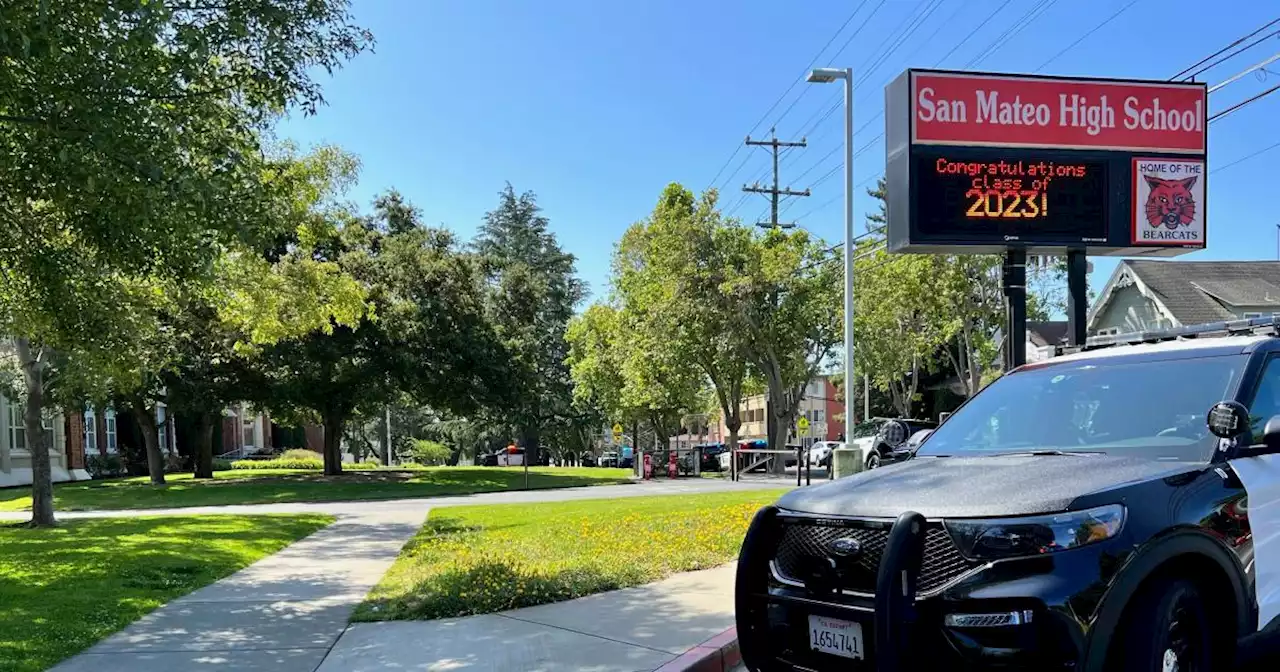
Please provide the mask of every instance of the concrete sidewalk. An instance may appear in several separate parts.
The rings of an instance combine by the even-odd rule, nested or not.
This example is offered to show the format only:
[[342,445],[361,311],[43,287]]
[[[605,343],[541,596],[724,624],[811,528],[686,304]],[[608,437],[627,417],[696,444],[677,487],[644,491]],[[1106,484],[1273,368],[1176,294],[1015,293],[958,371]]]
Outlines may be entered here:
[[427,509],[422,507],[408,512],[345,516],[330,526],[233,575],[165,605],[122,630],[53,668],[56,672],[154,672],[176,670],[255,670],[286,672],[314,672],[347,627],[349,615],[393,563],[404,543],[421,528]]
[[469,672],[630,672],[655,670],[732,626],[734,565],[682,574],[645,586],[599,594],[570,601],[493,614],[456,619],[352,624],[319,667],[319,672],[371,672],[391,669],[412,672],[465,670]]
[[[229,505],[170,508],[81,511],[57,511],[57,519],[148,516],[229,515],[316,513],[332,515],[395,516],[410,512],[425,514],[428,509],[447,506],[516,503],[526,503],[686,494],[744,491],[795,487],[794,483],[761,480],[737,482],[717,479],[692,479],[669,481],[664,480],[635,482],[627,484],[501,491],[463,495],[398,499]],[[31,513],[23,511],[0,511],[0,521],[24,521],[30,519]]]

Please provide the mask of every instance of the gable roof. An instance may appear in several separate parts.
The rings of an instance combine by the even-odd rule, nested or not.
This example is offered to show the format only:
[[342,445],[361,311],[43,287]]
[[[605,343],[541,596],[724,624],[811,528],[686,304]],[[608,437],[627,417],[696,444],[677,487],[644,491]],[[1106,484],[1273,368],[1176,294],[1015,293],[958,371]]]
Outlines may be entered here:
[[1068,321],[1027,321],[1028,339],[1038,347],[1061,344],[1066,341],[1068,326]]
[[1183,326],[1232,319],[1235,315],[1229,308],[1248,306],[1275,306],[1280,312],[1280,261],[1165,261],[1145,260],[1123,260],[1118,266],[1090,312],[1089,323],[1090,328],[1115,289],[1131,281],[1143,295],[1152,300],[1160,311]]

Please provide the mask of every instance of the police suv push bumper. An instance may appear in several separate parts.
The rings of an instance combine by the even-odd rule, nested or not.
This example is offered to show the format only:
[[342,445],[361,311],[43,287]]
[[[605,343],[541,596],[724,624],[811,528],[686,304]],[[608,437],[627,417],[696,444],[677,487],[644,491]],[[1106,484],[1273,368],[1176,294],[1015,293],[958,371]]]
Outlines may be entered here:
[[[864,622],[871,630],[869,651],[863,653],[867,669],[889,672],[917,669],[913,666],[913,644],[917,624],[916,595],[925,548],[926,520],[921,514],[909,511],[903,513],[892,523],[876,576],[874,606],[863,607]],[[769,505],[757,513],[748,531],[740,552],[735,592],[735,607],[740,650],[744,660],[754,670],[789,669],[771,653],[768,613],[770,605],[779,603],[802,608],[813,614],[849,619],[850,610],[821,600],[774,595],[769,592],[771,550],[777,548],[781,528],[778,508]],[[825,573],[821,567],[814,567],[806,582],[810,593],[840,593],[835,574],[839,569],[833,560]]]

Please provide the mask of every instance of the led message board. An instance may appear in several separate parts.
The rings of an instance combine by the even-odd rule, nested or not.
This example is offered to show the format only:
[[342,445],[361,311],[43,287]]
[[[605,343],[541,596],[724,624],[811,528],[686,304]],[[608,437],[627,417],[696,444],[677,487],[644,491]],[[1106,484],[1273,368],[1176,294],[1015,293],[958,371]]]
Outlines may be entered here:
[[1083,249],[1092,254],[1173,256],[1205,247],[1204,169],[1207,92],[1203,84],[1072,79],[909,70],[886,89],[889,249],[894,252],[996,252],[1018,247],[1039,254],[1060,254],[1069,249]]

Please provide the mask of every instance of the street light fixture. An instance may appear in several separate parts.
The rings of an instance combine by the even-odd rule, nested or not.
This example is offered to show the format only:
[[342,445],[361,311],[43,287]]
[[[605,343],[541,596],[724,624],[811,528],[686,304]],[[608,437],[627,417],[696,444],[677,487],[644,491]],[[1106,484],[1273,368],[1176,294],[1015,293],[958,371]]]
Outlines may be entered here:
[[853,89],[852,68],[841,69],[831,68],[815,68],[805,77],[808,83],[829,83],[839,80],[844,80],[845,102],[845,204],[844,269],[845,278],[844,305],[845,412],[846,442],[852,439],[851,432],[854,425],[854,342],[853,338],[854,284],[853,173]]

